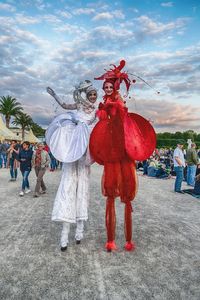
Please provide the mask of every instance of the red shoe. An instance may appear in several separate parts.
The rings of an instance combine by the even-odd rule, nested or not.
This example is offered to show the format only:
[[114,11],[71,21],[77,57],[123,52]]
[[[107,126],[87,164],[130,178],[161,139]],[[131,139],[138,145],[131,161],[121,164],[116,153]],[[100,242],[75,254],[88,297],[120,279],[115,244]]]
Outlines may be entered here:
[[124,247],[126,251],[134,251],[136,247],[137,246],[133,243],[135,242],[130,241],[132,242],[126,242],[125,246]]
[[109,241],[111,242],[107,242],[105,246],[105,247],[107,250],[107,252],[112,252],[112,250],[117,250],[117,245],[116,247],[115,241]]

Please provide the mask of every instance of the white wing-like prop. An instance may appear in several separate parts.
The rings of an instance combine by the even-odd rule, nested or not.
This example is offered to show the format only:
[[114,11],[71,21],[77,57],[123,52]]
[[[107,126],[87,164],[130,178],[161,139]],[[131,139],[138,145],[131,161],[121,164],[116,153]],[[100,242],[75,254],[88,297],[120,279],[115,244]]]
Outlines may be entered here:
[[68,163],[73,162],[81,158],[86,152],[89,141],[89,130],[88,125],[82,122],[78,121],[76,113],[69,112],[67,113],[61,114],[56,117],[49,126],[46,132],[46,141],[54,157],[58,160],[62,162]]

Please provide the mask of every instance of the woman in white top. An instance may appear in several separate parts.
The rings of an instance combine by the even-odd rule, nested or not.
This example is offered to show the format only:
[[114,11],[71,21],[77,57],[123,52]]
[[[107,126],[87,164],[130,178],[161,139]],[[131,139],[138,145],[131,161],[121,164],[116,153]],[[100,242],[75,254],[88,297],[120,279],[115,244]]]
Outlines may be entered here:
[[97,92],[90,81],[86,80],[78,85],[73,93],[75,103],[71,104],[62,103],[60,99],[52,89],[48,87],[47,91],[63,108],[71,111],[57,116],[49,126],[46,133],[46,141],[49,146],[52,153],[56,159],[63,162],[62,177],[56,196],[53,208],[52,217],[52,221],[63,222],[63,227],[61,235],[61,251],[67,250],[69,232],[71,223],[77,223],[75,238],[76,242],[78,245],[83,237],[84,223],[88,218],[89,183],[90,165],[92,162],[89,152],[88,147],[90,132],[95,124],[96,116],[95,114],[96,110],[95,103],[97,99]]

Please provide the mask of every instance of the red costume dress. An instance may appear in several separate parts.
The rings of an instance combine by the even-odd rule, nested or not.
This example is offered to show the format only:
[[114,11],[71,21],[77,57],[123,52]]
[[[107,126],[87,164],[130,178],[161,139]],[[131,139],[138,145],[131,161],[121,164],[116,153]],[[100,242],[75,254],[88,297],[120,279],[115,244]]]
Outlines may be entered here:
[[106,249],[109,251],[116,249],[115,240],[115,230],[116,220],[114,199],[119,196],[125,205],[124,227],[126,240],[125,249],[129,251],[134,249],[135,245],[132,241],[132,210],[131,201],[134,199],[137,192],[137,177],[136,173],[135,160],[145,160],[151,155],[155,148],[156,144],[156,137],[154,129],[149,122],[139,115],[133,113],[129,113],[118,91],[121,82],[124,80],[128,90],[130,85],[130,81],[127,74],[120,72],[126,61],[121,61],[119,66],[106,73],[98,79],[104,79],[113,84],[114,90],[111,96],[104,95],[104,103],[100,103],[97,113],[99,120],[92,132],[90,138],[90,152],[96,162],[104,166],[104,170],[102,180],[102,194],[107,197],[106,210],[106,218],[107,238]]

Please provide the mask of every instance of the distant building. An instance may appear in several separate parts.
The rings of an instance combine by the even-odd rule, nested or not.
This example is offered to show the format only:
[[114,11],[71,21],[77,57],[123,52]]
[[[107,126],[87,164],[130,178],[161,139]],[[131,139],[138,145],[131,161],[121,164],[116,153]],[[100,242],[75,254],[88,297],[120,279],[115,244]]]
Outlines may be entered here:
[[[36,137],[33,133],[32,130],[32,129],[28,130],[25,130],[25,135],[24,140],[34,144],[35,143],[42,142],[41,138]],[[22,130],[21,128],[13,127],[9,129],[17,136],[17,138],[18,136],[21,141],[22,139]]]

